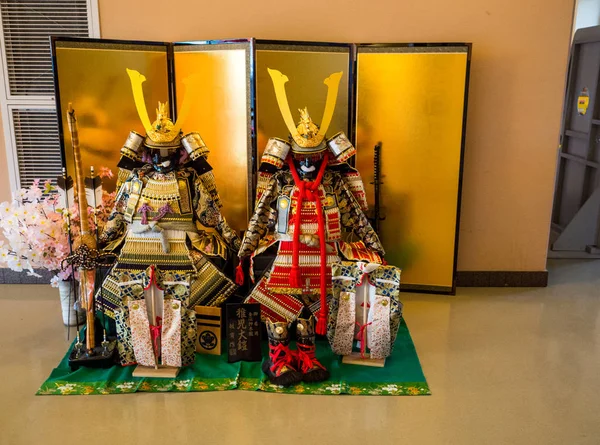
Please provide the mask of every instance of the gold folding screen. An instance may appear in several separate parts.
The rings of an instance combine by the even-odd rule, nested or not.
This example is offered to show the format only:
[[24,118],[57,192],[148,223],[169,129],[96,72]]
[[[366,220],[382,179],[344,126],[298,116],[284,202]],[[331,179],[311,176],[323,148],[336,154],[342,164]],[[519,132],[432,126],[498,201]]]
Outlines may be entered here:
[[134,130],[143,134],[144,130],[137,113],[126,68],[134,69],[144,74],[148,80],[144,83],[144,93],[151,117],[158,101],[169,101],[167,48],[166,44],[117,42],[100,40],[64,39],[55,39],[53,43],[57,108],[62,124],[62,145],[68,173],[74,177],[74,170],[70,138],[66,118],[66,111],[70,101],[77,114],[81,149],[84,171],[89,172],[89,166],[111,168],[115,174],[114,179],[104,179],[105,187],[110,191],[115,189],[117,166],[120,156],[120,150],[130,131]]
[[194,100],[190,116],[184,124],[183,133],[194,131],[199,132],[210,151],[208,159],[214,171],[223,205],[223,212],[232,228],[239,231],[246,229],[252,204],[252,164],[251,87],[250,83],[251,49],[249,42],[239,43],[202,45],[184,44],[174,46],[174,68],[177,104],[181,104],[185,94],[193,94]]
[[[344,130],[357,146],[356,165],[363,177],[369,203],[373,205],[373,146],[381,140],[381,202],[386,219],[380,222],[380,235],[387,252],[386,261],[403,268],[402,289],[454,293],[467,85],[470,59],[470,44],[412,45],[361,45],[266,41],[250,39],[177,43],[128,42],[59,38],[53,40],[57,102],[64,130],[66,126],[64,113],[70,101],[78,112],[83,164],[109,167],[116,171],[120,149],[130,130],[144,132],[137,114],[125,68],[136,69],[145,76],[144,93],[152,121],[155,103],[171,98],[174,113],[186,94],[193,94],[193,109],[182,131],[199,131],[210,150],[209,162],[213,167],[224,206],[223,211],[234,230],[244,230],[252,210],[256,180],[255,173],[267,139],[271,137],[287,138],[288,132],[279,110],[267,68],[279,70],[289,78],[285,89],[294,118],[298,118],[297,109],[307,106],[314,122],[321,123],[327,91],[323,81],[334,72],[344,72],[329,134]],[[66,137],[65,163],[71,173],[70,141]]]
[[464,139],[463,122],[464,118],[469,57],[469,46],[456,46],[399,47],[387,46],[359,46],[357,54],[356,104],[356,129],[357,165],[366,185],[369,204],[373,203],[373,146],[381,140],[381,206],[386,219],[380,222],[380,235],[385,248],[387,261],[402,268],[402,288],[407,289],[446,292],[454,292],[462,155]]

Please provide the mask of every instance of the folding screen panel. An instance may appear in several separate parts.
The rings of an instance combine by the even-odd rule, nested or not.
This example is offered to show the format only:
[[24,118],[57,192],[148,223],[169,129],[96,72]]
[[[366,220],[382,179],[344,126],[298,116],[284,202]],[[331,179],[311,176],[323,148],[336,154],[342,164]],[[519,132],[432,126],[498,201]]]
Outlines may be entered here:
[[402,288],[447,293],[454,293],[455,281],[463,149],[464,142],[466,102],[470,54],[470,44],[451,45],[357,45],[356,124],[357,166],[363,176],[370,204],[373,204],[373,147],[377,142],[382,141],[381,158],[381,195],[382,213],[386,217],[380,224],[380,235],[385,248],[387,261],[402,268]]
[[252,170],[251,41],[233,41],[231,42],[212,42],[182,43],[174,45],[174,65],[176,98],[177,104],[181,104],[184,96],[190,95],[194,98],[191,112],[183,127],[183,133],[197,131],[202,137],[210,151],[208,158],[216,177],[220,195],[224,204],[223,211],[231,227],[238,231],[245,230],[249,219],[253,197]]
[[[467,90],[470,58],[470,44],[408,45],[359,45],[339,44],[244,39],[240,40],[166,43],[57,38],[53,40],[58,111],[66,130],[65,111],[70,101],[78,113],[84,165],[116,169],[120,149],[130,130],[144,132],[136,110],[125,68],[136,69],[145,76],[144,93],[151,115],[156,103],[170,98],[174,115],[186,94],[193,97],[193,109],[182,131],[199,131],[210,150],[209,161],[214,168],[223,202],[225,215],[236,230],[244,230],[253,207],[256,168],[268,137],[287,138],[288,132],[280,112],[267,68],[278,70],[288,77],[286,91],[290,107],[295,119],[299,118],[298,108],[307,107],[313,120],[319,125],[323,114],[327,90],[323,81],[334,72],[343,72],[335,110],[329,132],[345,131],[357,145],[357,166],[363,176],[370,205],[374,204],[373,175],[373,146],[381,140],[381,199],[383,219],[380,225],[380,234],[387,251],[387,261],[403,268],[403,289],[454,293]],[[71,152],[63,149],[71,175]]]
[[289,81],[285,85],[290,108],[295,119],[299,119],[298,109],[306,107],[315,123],[320,124],[324,112],[327,90],[324,80],[335,72],[343,72],[333,118],[329,128],[331,135],[339,131],[349,132],[349,120],[350,88],[352,76],[351,69],[351,46],[346,44],[329,44],[313,42],[297,42],[265,41],[257,40],[255,47],[256,119],[256,132],[258,155],[258,162],[268,139],[272,137],[287,139],[289,132],[286,127],[278,107],[271,79],[266,68],[278,70],[288,77]]
[[143,134],[144,130],[137,113],[126,68],[137,70],[145,76],[144,93],[151,117],[157,103],[169,100],[169,92],[167,44],[151,42],[133,42],[87,39],[54,38],[52,42],[57,104],[64,159],[69,175],[74,176],[72,155],[70,141],[66,119],[66,112],[69,101],[77,112],[82,159],[85,171],[89,171],[89,166],[111,168],[115,174],[114,179],[103,181],[107,190],[111,191],[115,188],[117,168],[121,148],[131,129]]

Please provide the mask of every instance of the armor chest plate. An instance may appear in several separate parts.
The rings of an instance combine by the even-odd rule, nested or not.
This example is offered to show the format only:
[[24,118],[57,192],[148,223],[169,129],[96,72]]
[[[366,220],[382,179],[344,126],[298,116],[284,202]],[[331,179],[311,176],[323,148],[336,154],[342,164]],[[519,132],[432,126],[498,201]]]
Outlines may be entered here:
[[[317,206],[315,201],[303,199],[301,209],[298,208],[298,188],[294,187],[291,193],[290,212],[288,222],[287,233],[292,237],[295,229],[294,225],[296,212],[300,211],[300,225],[301,235],[318,235],[318,227]],[[320,200],[324,218],[326,235],[326,241],[330,242],[339,241],[341,237],[340,214],[336,198],[332,191],[328,190],[330,188],[320,185],[315,193]],[[279,212],[283,211],[280,207]]]
[[168,204],[174,212],[168,216],[172,217],[178,215],[191,214],[192,210],[191,205],[191,197],[188,182],[185,178],[180,178],[173,173],[151,177],[146,180],[135,212],[139,213],[145,205],[149,216],[153,216],[157,215],[160,209]]

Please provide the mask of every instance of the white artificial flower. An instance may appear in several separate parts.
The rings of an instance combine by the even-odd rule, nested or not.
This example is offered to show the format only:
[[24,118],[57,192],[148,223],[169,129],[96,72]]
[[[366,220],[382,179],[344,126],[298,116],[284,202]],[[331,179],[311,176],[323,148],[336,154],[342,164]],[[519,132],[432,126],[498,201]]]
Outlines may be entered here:
[[11,248],[12,251],[19,256],[23,253],[23,241],[20,233],[15,231],[11,231],[10,233],[5,233],[5,238],[9,241]]
[[59,275],[55,275],[55,276],[51,278],[50,283],[51,287],[58,288],[61,280],[58,276]]
[[1,249],[0,247],[0,263],[6,264],[12,256],[7,248],[2,247]]
[[18,227],[18,219],[16,218],[11,214],[4,218],[0,219],[0,228],[4,229],[5,230],[12,230]]
[[20,202],[24,201],[23,200],[27,195],[27,190],[25,189],[19,189],[18,191],[12,194],[13,200]]
[[23,261],[18,257],[16,256],[9,259],[8,264],[7,262],[9,268],[14,271],[21,272],[23,271]]
[[8,201],[3,201],[5,202],[0,203],[0,218],[8,217],[10,214],[12,210],[10,203],[6,202]]

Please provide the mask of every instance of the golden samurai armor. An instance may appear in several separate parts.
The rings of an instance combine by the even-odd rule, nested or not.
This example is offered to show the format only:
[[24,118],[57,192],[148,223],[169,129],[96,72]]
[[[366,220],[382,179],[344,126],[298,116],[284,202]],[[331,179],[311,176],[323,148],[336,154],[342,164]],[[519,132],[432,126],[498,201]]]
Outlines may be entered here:
[[[220,306],[237,288],[219,269],[239,249],[240,241],[236,233],[230,228],[221,212],[221,205],[212,170],[207,160],[208,150],[198,133],[181,134],[181,126],[190,108],[190,91],[186,95],[176,123],[170,121],[167,105],[159,103],[156,120],[151,124],[143,98],[142,85],[145,79],[139,72],[127,70],[131,80],[136,106],[146,132],[146,136],[131,132],[121,151],[119,187],[114,208],[99,240],[106,251],[119,252],[118,260],[103,284],[98,300],[104,307],[106,313],[116,320],[121,364],[139,363],[140,358],[148,354],[139,344],[151,345],[148,329],[143,327],[149,324],[153,339],[160,336],[163,345],[181,344],[181,359],[171,358],[171,364],[188,364],[193,361],[196,335],[194,309],[195,305]],[[149,287],[155,290],[154,295],[160,295],[159,310],[155,320],[143,313],[133,321],[131,317],[145,307]],[[162,324],[162,337],[154,331]]]

